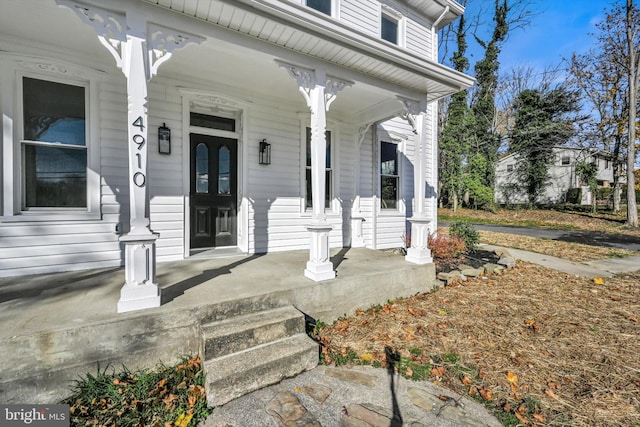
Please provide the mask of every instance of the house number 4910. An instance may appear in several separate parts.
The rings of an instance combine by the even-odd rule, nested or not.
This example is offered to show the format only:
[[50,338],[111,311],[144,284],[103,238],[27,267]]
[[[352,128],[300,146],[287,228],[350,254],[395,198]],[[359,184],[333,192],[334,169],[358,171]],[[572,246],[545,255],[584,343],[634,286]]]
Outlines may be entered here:
[[[139,187],[144,187],[146,182],[146,178],[143,172],[139,171],[135,172],[132,178],[135,185]],[[137,149],[141,151],[146,141],[144,136],[139,134],[135,134],[132,138],[132,142],[137,145]],[[137,127],[142,131],[144,130],[144,125],[142,116],[139,116],[132,124],[132,126]],[[136,153],[137,163],[137,168],[142,170],[142,153]]]

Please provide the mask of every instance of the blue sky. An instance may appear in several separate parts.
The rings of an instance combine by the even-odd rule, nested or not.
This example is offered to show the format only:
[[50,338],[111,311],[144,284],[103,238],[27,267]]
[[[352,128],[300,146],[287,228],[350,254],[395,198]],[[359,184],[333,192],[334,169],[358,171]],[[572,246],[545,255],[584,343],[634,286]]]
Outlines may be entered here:
[[[536,11],[536,15],[532,17],[530,25],[526,28],[513,30],[504,44],[499,59],[501,64],[500,72],[504,73],[515,67],[522,66],[531,66],[541,71],[546,67],[559,65],[563,57],[570,58],[573,52],[583,53],[593,46],[595,40],[588,34],[596,31],[595,24],[604,18],[604,9],[610,9],[611,0],[533,0],[531,9]],[[475,14],[478,7],[482,7],[487,13],[489,21],[493,10],[493,0],[468,0],[466,18],[470,18]],[[468,39],[471,64],[482,58],[483,51],[472,37]],[[487,21],[484,26],[491,28],[493,22]],[[486,34],[485,40],[489,40],[490,34]],[[472,67],[468,72],[473,73]]]

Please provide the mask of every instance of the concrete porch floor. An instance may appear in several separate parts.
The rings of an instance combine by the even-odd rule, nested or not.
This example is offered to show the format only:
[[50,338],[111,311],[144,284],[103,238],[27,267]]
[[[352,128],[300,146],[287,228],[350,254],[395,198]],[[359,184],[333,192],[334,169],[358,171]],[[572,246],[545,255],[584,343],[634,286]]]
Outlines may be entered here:
[[304,277],[303,272],[308,256],[308,251],[299,251],[208,259],[195,257],[188,260],[158,264],[158,281],[162,289],[162,306],[157,308],[121,314],[116,313],[116,306],[124,279],[123,268],[104,269],[0,279],[0,349],[0,402],[52,402],[60,398],[64,386],[68,390],[69,381],[86,372],[94,372],[98,363],[102,366],[152,367],[160,361],[171,362],[181,355],[201,353],[202,347],[200,325],[227,317],[288,305],[292,305],[311,317],[329,322],[360,307],[364,308],[393,299],[431,290],[435,283],[435,271],[432,264],[420,266],[406,262],[402,256],[383,251],[349,248],[332,250],[332,261],[337,272],[337,279],[316,283]]

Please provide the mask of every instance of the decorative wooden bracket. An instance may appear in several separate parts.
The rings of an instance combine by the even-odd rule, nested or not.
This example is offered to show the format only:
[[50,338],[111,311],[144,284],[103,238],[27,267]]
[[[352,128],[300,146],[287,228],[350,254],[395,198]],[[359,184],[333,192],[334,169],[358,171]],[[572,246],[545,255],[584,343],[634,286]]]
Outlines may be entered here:
[[427,106],[425,101],[419,101],[407,98],[400,96],[396,96],[397,100],[401,103],[405,111],[399,115],[410,124],[415,134],[419,133],[418,132],[416,118],[420,114],[426,112]]
[[[159,66],[170,58],[173,51],[182,47],[189,43],[202,43],[204,38],[191,34],[155,24],[150,23],[146,24],[146,28],[132,28],[128,19],[127,15],[107,10],[96,6],[84,4],[71,0],[56,0],[57,4],[73,11],[78,17],[95,30],[101,43],[115,59],[117,67],[123,70],[126,76],[128,71],[125,63],[132,53],[127,51],[128,38],[139,37],[133,34],[143,34],[145,47],[148,57],[145,61],[145,69],[146,79],[150,80],[157,73]],[[131,19],[131,21],[145,23],[145,20]]]

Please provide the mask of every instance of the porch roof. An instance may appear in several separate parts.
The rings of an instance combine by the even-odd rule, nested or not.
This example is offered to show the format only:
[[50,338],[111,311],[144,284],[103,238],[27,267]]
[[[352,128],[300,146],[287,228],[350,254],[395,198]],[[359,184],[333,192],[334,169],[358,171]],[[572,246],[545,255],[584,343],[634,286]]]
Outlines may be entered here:
[[[473,78],[443,65],[356,29],[312,9],[290,1],[274,0],[144,0],[144,1],[251,37],[331,64],[400,86],[425,95],[428,102],[433,101],[470,87],[475,82]],[[407,2],[425,13],[442,13],[446,10],[439,2],[426,2],[422,0],[412,0]],[[442,18],[451,21],[464,10],[453,1],[447,0],[446,4],[452,6]]]
[[[347,118],[355,124],[365,124],[395,116],[404,110],[396,95],[411,99],[433,101],[469,87],[473,82],[473,78],[349,26],[314,10],[286,0],[105,0],[98,6],[117,13],[132,10],[144,16],[149,22],[204,37],[206,41],[199,45],[192,44],[175,52],[172,58],[160,67],[159,74],[189,82],[189,89],[216,87],[216,92],[250,105],[254,95],[273,102],[300,106],[300,111],[306,111],[295,81],[275,63],[274,59],[312,69],[323,69],[332,76],[355,82],[353,86],[341,93],[331,107],[332,117]],[[24,8],[24,0],[2,0],[3,12],[0,16],[0,49],[11,52],[18,46],[47,46],[53,57],[64,51],[64,58],[76,63],[81,63],[91,56],[91,68],[105,70],[113,66],[113,59],[100,43],[94,30],[53,0],[33,0],[33,9]],[[441,15],[452,0],[405,0],[415,10],[429,7]],[[78,0],[89,5],[99,3],[94,0]],[[450,8],[443,20],[447,19],[454,8]]]

